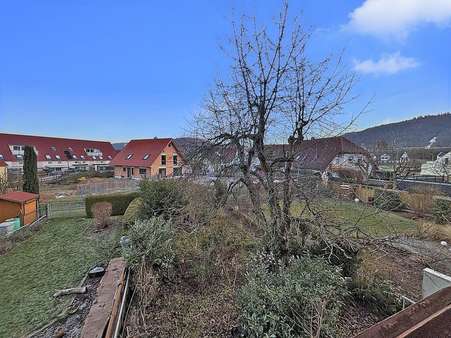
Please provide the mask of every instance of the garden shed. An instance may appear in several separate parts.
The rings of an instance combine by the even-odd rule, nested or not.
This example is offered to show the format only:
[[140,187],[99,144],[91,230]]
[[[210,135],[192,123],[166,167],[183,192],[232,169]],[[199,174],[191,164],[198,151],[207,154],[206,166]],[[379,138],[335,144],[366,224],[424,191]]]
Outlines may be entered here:
[[0,224],[6,220],[14,218],[19,218],[21,226],[28,225],[34,222],[38,217],[38,207],[39,195],[37,194],[15,191],[17,192],[11,192],[1,195],[0,196]]

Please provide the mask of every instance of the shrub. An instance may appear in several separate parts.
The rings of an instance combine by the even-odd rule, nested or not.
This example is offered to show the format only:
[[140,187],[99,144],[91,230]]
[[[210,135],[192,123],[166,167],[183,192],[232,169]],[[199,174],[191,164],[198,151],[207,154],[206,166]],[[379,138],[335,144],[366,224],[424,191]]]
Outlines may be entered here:
[[148,218],[158,216],[163,216],[163,218],[168,219],[173,217],[179,214],[181,209],[186,203],[184,198],[183,191],[178,180],[162,180],[154,181],[146,180],[140,183],[140,193],[143,201],[142,210],[142,214],[143,218]]
[[376,189],[374,195],[374,205],[378,208],[389,211],[401,209],[402,205],[400,196],[400,192],[396,190],[380,189]]
[[128,234],[130,245],[123,249],[123,255],[132,266],[136,266],[144,261],[154,268],[167,268],[172,265],[175,256],[174,251],[173,230],[169,222],[160,217],[154,217],[147,220],[139,220],[130,226]]
[[434,198],[433,207],[433,213],[435,222],[441,224],[451,223],[451,200],[450,198],[440,197],[436,197]]
[[85,202],[85,207],[87,216],[91,218],[93,217],[92,210],[93,205],[100,202],[107,202],[111,203],[112,207],[112,216],[123,215],[129,205],[135,198],[140,195],[136,192],[129,193],[119,193],[99,195],[95,195],[86,197]]
[[[238,299],[240,310],[240,318],[243,329],[248,336],[255,337],[307,337],[316,336],[324,337],[335,336],[336,328],[342,301],[346,294],[343,278],[337,269],[330,265],[324,259],[303,257],[291,259],[287,266],[280,265],[275,271],[271,271],[266,264],[262,262],[261,258],[254,259],[246,276],[246,283],[240,290]],[[273,261],[266,256],[264,260]]]
[[402,310],[402,299],[395,291],[394,287],[390,281],[377,277],[365,278],[359,277],[352,280],[349,286],[350,292],[354,299],[364,304],[375,312],[385,316],[389,316],[401,310]]
[[138,197],[133,200],[129,205],[126,210],[122,218],[123,222],[128,225],[133,224],[140,218],[142,206],[143,204],[142,198]]
[[95,204],[92,206],[91,211],[94,217],[94,222],[97,229],[102,229],[107,227],[107,226],[111,224],[112,205],[108,202],[99,202]]
[[177,233],[176,240],[176,254],[179,267],[181,274],[185,277],[190,278],[199,283],[209,284],[216,278],[221,278],[221,280],[229,284],[235,282],[237,272],[244,268],[244,261],[249,250],[255,246],[255,242],[241,224],[237,224],[231,221],[224,216],[217,216],[206,225],[198,227],[193,231],[185,231],[182,229]]

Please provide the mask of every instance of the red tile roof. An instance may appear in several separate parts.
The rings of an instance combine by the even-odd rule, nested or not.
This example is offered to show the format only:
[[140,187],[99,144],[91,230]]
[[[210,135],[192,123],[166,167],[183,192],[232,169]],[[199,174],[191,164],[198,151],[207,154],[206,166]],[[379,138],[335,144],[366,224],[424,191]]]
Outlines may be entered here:
[[[99,149],[102,153],[103,160],[107,161],[112,159],[117,153],[110,142],[87,140],[72,139],[52,137],[26,135],[8,134],[0,133],[0,160],[3,155],[3,160],[13,162],[17,161],[16,157],[11,153],[9,146],[12,145],[30,145],[35,147],[37,151],[38,161],[60,161],[56,158],[57,154],[60,157],[61,161],[68,160],[65,151],[68,151],[77,157],[73,160],[84,160],[89,161],[94,159],[86,154],[85,149],[88,148],[94,148]],[[49,155],[51,159],[47,159],[45,155]],[[84,156],[84,159],[83,159],[79,156]]]
[[[366,150],[343,137],[331,137],[329,138],[322,138],[302,141],[298,147],[296,147],[295,152],[296,163],[299,168],[315,170],[321,171],[326,169],[333,159],[340,154],[362,154],[370,158],[369,154]],[[282,152],[287,149],[288,145],[278,144],[280,145],[268,145],[265,147],[271,158],[278,158]]]
[[13,202],[17,202],[22,203],[35,199],[39,198],[39,195],[37,194],[30,193],[26,192],[14,191],[16,192],[5,193],[7,194],[0,195],[0,200],[4,200]]
[[[115,157],[111,163],[111,165],[122,166],[150,167],[163,151],[166,146],[171,143],[175,148],[179,156],[183,158],[183,155],[178,150],[171,138],[155,138],[153,139],[149,139],[131,140]],[[127,159],[130,154],[132,154],[131,158]],[[146,154],[148,156],[145,160]]]
[[7,165],[5,161],[1,160],[0,161],[0,167],[7,167]]

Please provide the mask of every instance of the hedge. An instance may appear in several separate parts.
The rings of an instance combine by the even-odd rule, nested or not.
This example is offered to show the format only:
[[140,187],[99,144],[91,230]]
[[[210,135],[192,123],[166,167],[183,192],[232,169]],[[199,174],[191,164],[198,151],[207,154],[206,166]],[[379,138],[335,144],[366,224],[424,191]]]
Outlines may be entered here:
[[132,192],[130,193],[119,193],[99,195],[88,196],[85,201],[85,207],[87,216],[91,218],[93,217],[91,210],[93,205],[99,202],[108,202],[112,204],[112,216],[123,215],[129,205],[135,198],[139,197],[139,192]]
[[374,206],[381,209],[389,211],[396,210],[400,209],[403,205],[400,195],[400,191],[395,190],[383,189],[376,189],[374,195]]
[[451,223],[451,198],[441,197],[436,197],[438,196],[434,197],[433,209],[433,213],[434,217],[436,223],[440,224]]

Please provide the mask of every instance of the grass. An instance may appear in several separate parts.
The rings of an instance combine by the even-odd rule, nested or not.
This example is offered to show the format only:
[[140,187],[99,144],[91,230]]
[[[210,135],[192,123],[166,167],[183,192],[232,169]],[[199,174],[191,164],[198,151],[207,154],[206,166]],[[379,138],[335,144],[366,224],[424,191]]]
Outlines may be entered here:
[[[322,199],[317,205],[321,212],[327,215],[329,219],[339,222],[344,227],[357,225],[363,231],[374,236],[383,236],[404,233],[413,233],[416,229],[416,222],[391,212],[389,212],[359,203],[352,202],[333,199]],[[303,203],[295,203],[292,210],[294,215],[299,214],[303,208]]]
[[56,290],[76,286],[81,280],[90,267],[108,258],[112,246],[104,244],[109,239],[111,243],[117,230],[105,235],[93,234],[90,220],[79,218],[71,219],[57,219],[48,221],[42,225],[42,228],[31,237],[20,243],[6,254],[0,257],[0,337],[18,337],[30,332],[55,318],[64,308],[67,302],[63,299],[57,301],[52,295]]

